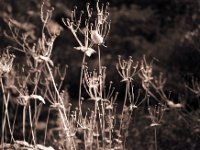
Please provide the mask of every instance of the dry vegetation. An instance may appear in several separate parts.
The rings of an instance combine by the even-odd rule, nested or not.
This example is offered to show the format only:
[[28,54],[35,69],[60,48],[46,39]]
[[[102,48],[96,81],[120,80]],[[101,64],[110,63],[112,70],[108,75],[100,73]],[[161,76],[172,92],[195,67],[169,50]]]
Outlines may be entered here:
[[[67,73],[71,68],[67,68],[67,65],[61,65],[54,63],[54,46],[55,42],[61,34],[63,29],[51,19],[54,12],[53,8],[49,7],[45,3],[41,4],[40,16],[42,28],[35,30],[35,26],[26,23],[21,23],[11,18],[7,19],[9,30],[4,33],[6,37],[17,46],[8,45],[2,53],[0,59],[1,107],[1,142],[0,149],[12,149],[65,150],[84,149],[88,150],[97,149],[103,150],[140,149],[177,149],[177,145],[183,149],[197,149],[199,146],[199,135],[200,131],[199,122],[199,110],[194,111],[188,108],[189,107],[184,99],[179,99],[175,101],[171,93],[165,90],[165,86],[167,81],[163,73],[154,72],[154,63],[158,61],[154,58],[149,63],[144,55],[141,60],[135,60],[130,56],[127,60],[119,55],[116,65],[116,71],[120,78],[119,83],[122,85],[120,91],[124,98],[118,98],[118,93],[113,86],[113,82],[106,79],[109,69],[102,65],[102,57],[103,49],[107,49],[106,41],[110,31],[111,23],[109,16],[109,3],[103,4],[97,1],[94,9],[91,8],[90,3],[86,3],[86,8],[84,12],[75,7],[69,18],[63,18],[62,21],[65,26],[72,34],[76,41],[76,45],[70,45],[75,50],[69,52],[71,53],[78,51],[82,54],[82,58],[80,72],[80,78],[76,78],[72,76],[67,76],[71,80],[79,80],[77,105],[71,104],[70,98],[67,90],[64,85]],[[195,95],[199,96],[200,90],[200,85],[197,80],[193,79],[190,83],[185,83],[185,88]],[[92,69],[87,63],[92,61],[94,67]],[[90,59],[93,55],[97,55],[97,60]],[[135,85],[136,81],[140,84],[141,90]]]

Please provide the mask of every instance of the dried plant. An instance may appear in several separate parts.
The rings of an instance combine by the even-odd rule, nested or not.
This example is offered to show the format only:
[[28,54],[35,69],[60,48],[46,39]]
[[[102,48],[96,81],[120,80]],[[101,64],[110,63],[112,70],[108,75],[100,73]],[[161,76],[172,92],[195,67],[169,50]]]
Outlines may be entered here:
[[155,150],[157,150],[157,127],[160,126],[163,118],[164,113],[166,109],[166,105],[162,104],[157,103],[159,104],[157,105],[155,105],[152,109],[149,105],[148,110],[150,117],[151,121],[151,125],[149,126],[154,127],[154,136],[155,140],[154,138],[155,142]]
[[[95,149],[102,150],[126,149],[127,140],[129,136],[129,128],[136,111],[142,104],[146,101],[151,122],[150,126],[154,128],[155,148],[157,150],[157,129],[162,123],[164,113],[167,107],[172,108],[184,108],[183,103],[175,103],[166,95],[164,87],[167,80],[161,72],[158,76],[154,76],[153,67],[153,61],[148,63],[144,56],[141,62],[136,61],[130,56],[126,61],[119,55],[116,70],[121,78],[121,82],[126,87],[119,90],[124,90],[124,97],[122,106],[117,104],[118,94],[115,90],[113,82],[107,83],[106,77],[108,69],[101,64],[101,47],[106,45],[105,42],[110,30],[111,21],[109,19],[109,3],[102,4],[97,0],[94,10],[88,2],[86,8],[85,14],[83,11],[78,12],[78,8],[75,6],[70,18],[63,18],[63,22],[73,35],[78,44],[74,46],[74,49],[83,52],[81,67],[78,97],[78,106],[74,107],[70,102],[68,92],[63,86],[67,71],[67,65],[63,66],[58,64],[54,64],[52,54],[55,41],[62,30],[60,27],[52,23],[52,17],[54,8],[49,8],[43,2],[41,6],[40,16],[42,27],[38,35],[34,32],[29,32],[25,26],[21,27],[26,30],[19,30],[20,23],[16,20],[10,19],[9,23],[10,33],[5,32],[6,37],[18,44],[18,46],[10,46],[0,55],[0,79],[3,103],[2,107],[3,111],[2,118],[1,144],[0,149],[13,147],[19,149],[54,150],[52,149],[72,150],[82,149],[89,150]],[[87,67],[87,61],[93,53],[98,55],[98,64],[93,68]],[[138,78],[135,76],[139,76],[144,91],[144,97],[142,94],[142,89],[135,95],[135,82]],[[192,82],[192,87],[187,88],[199,96],[200,90],[198,82]],[[15,58],[18,56],[11,53],[14,49],[24,56],[25,62],[17,62]],[[40,124],[43,131],[41,143],[38,138],[38,127]],[[15,135],[17,131],[17,124],[22,131],[21,139]],[[47,112],[44,125],[40,121],[40,115]],[[9,112],[9,108],[16,105],[14,117]],[[89,101],[93,103],[88,110],[83,110],[83,105],[88,105]],[[156,100],[156,105],[151,105],[151,99]],[[87,98],[83,97],[83,90],[87,94]],[[36,27],[31,27],[32,31]],[[50,116],[55,115],[53,119]],[[50,142],[51,146],[47,146]]]

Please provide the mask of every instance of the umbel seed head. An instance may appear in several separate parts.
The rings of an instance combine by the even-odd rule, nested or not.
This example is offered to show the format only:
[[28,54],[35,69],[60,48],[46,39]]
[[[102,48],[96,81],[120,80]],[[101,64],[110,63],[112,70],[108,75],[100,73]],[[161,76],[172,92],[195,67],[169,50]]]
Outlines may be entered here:
[[103,42],[103,37],[99,34],[97,30],[92,30],[91,33],[91,38],[93,43],[96,44],[102,44]]

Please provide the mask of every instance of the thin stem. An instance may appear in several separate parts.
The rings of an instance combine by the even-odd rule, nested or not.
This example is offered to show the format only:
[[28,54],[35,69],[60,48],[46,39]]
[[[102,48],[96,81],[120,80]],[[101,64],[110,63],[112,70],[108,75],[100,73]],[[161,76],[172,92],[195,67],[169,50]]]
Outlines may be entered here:
[[15,113],[12,126],[12,133],[14,133],[15,124],[17,116],[17,115],[19,104],[17,104],[15,111],[14,115]]
[[[3,100],[4,102],[3,109],[5,112],[3,116],[2,131],[2,137],[1,141],[2,139],[1,143],[2,142],[1,144],[5,143],[4,142],[4,133],[5,129],[6,121],[7,120],[9,130],[11,137],[12,140],[14,140],[13,135],[10,124],[9,116],[8,111],[8,105],[10,97],[10,95],[8,92],[6,97],[5,93],[4,86],[2,78],[1,77],[0,83],[1,81],[1,85],[3,96]],[[5,111],[4,108],[4,104],[5,106]]]
[[56,84],[53,76],[52,71],[47,61],[46,64],[47,67],[52,80],[53,86],[58,97],[59,101],[62,105],[63,107],[64,105],[64,104],[61,97],[59,92],[56,86]]
[[100,47],[98,44],[98,57],[99,69],[99,74],[102,75],[101,60]]
[[154,127],[154,132],[155,144],[155,150],[157,150],[157,129],[158,128]]
[[[11,142],[13,140],[14,141],[13,133],[11,128],[9,116],[8,112],[5,113],[7,117],[5,118],[7,118],[8,126],[11,137]],[[8,104],[10,97],[10,93],[7,93],[7,103],[6,106],[8,110]]]
[[[46,64],[47,67],[52,80],[53,86],[58,97],[59,101],[61,105],[62,107],[63,105],[63,114],[59,108],[59,111],[61,114],[62,115],[61,118],[64,118],[65,117],[68,125],[69,123],[68,122],[66,113],[65,109],[64,105],[65,106],[62,99],[56,86],[56,85],[52,72],[50,67],[48,63],[47,61]],[[65,128],[66,130],[67,128],[65,124],[64,119],[63,121]],[[64,117],[63,116],[64,113]]]
[[129,87],[130,82],[127,80],[126,83],[125,93],[124,102],[122,110],[121,118],[120,123],[120,131],[122,131],[122,127],[123,121],[124,110],[125,108],[128,95]]
[[[97,146],[97,150],[99,150],[99,138],[98,133],[99,135],[98,126],[96,123],[96,132],[97,136],[96,139],[97,137],[96,142]],[[103,143],[104,143],[104,142],[103,141]]]
[[109,119],[110,117],[109,122],[110,120],[109,124],[110,122],[109,128],[110,129],[109,134],[109,147],[111,150],[112,144],[112,128],[110,128],[112,126],[112,122],[111,119],[112,121],[111,117],[112,113],[111,115],[111,110],[109,110]]
[[86,54],[84,53],[82,61],[82,62],[81,66],[82,64],[81,69],[80,79],[79,86],[79,95],[78,99],[79,107],[80,115],[82,115],[81,101],[81,95],[82,89],[83,79],[83,75],[85,60]]
[[[39,83],[41,75],[41,71],[37,73],[36,72],[35,79],[36,79],[34,88],[32,94],[35,94],[33,93],[37,94],[38,83]],[[37,102],[36,101],[34,102],[35,106],[35,111],[33,119],[34,124],[34,128],[36,126],[37,122],[37,117],[38,119],[37,114],[38,110],[37,109]],[[43,68],[42,64],[39,69],[40,70],[42,70],[42,66]],[[35,132],[36,129],[34,129],[34,134],[36,134],[36,130]],[[38,115],[39,117],[39,114]]]
[[[34,113],[33,120],[32,121],[34,125],[32,126],[32,130],[30,131],[29,138],[31,137],[32,132],[34,132],[35,141],[37,141],[36,131],[36,127],[35,129],[37,122],[37,111],[38,113],[37,101],[34,101]],[[40,80],[41,72],[36,72],[34,79],[35,82],[33,83],[35,83],[34,88],[32,94],[37,94],[37,90],[39,81]],[[43,67],[40,66],[39,70],[43,70],[41,68]]]
[[23,132],[23,138],[25,142],[25,131],[26,117],[26,105],[24,105],[23,108],[23,130],[22,128]]
[[60,94],[56,86],[56,84],[54,80],[54,79],[51,68],[50,67],[47,61],[46,64],[46,65],[48,69],[50,75],[53,85],[53,86],[58,97],[59,101],[62,105],[63,107],[64,105],[64,104],[61,97],[60,98]]
[[31,129],[32,136],[35,149],[36,148],[37,149],[35,136],[33,126],[32,120],[31,109],[30,105],[28,106],[29,112],[29,118]]
[[[103,111],[99,113],[102,113],[102,125],[101,123],[102,131],[102,140],[103,142],[105,138],[104,134],[105,130],[105,114],[104,110],[105,112],[104,108],[104,104],[102,100],[103,98],[103,76],[102,71],[101,58],[100,47],[98,44],[98,57],[99,69],[100,81],[99,86],[100,84],[100,91],[101,105],[101,111]],[[103,146],[103,148],[105,148],[105,144],[106,143],[102,142]],[[101,117],[100,118],[101,120]]]
[[71,29],[71,31],[77,41],[82,48],[83,45],[77,36],[75,31],[73,30],[75,29]]
[[[69,123],[67,115],[66,116],[65,106],[62,99],[56,86],[56,85],[52,72],[50,67],[47,61],[46,64],[47,67],[52,80],[53,86],[58,97],[60,103],[62,107],[63,108],[58,108],[59,113],[64,127],[64,131],[67,132],[69,131],[68,130]],[[67,137],[68,137],[68,133],[67,133]],[[69,139],[70,141],[70,138]]]
[[52,108],[48,109],[48,113],[46,121],[45,133],[44,138],[44,147],[46,143],[47,132],[49,119],[51,109]]
[[[1,144],[3,147],[4,139],[4,133],[5,129],[4,131],[5,127],[6,119],[5,117],[7,116],[3,113],[5,111],[6,114],[7,110],[6,105],[7,101],[6,103],[5,91],[4,90],[2,78],[1,78],[0,82],[1,80],[1,86],[3,94],[3,105],[1,106],[3,106],[2,110],[4,111],[1,113],[5,115],[2,115],[3,122],[2,125],[2,133],[1,140]],[[4,107],[5,104],[5,109]]]
[[[2,77],[0,81],[1,82],[1,86],[3,95],[3,103],[5,103],[1,106],[3,106],[2,110],[5,111],[5,113],[5,114],[3,113],[1,113],[5,115],[2,116],[3,119],[4,117],[2,125],[2,133],[1,140],[1,144],[3,147],[4,139],[4,133],[5,129],[4,131],[5,127],[6,119],[6,115],[5,116],[6,113],[7,111],[7,105],[6,107],[7,104],[5,94],[3,83]],[[5,104],[5,109],[4,107]]]

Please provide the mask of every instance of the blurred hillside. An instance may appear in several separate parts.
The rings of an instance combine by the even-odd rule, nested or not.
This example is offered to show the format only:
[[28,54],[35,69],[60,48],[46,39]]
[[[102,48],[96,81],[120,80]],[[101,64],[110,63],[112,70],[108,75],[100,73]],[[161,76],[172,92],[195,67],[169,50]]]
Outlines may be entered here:
[[[178,95],[185,92],[184,82],[188,75],[199,78],[200,60],[200,52],[198,52],[199,40],[198,33],[194,36],[186,38],[186,35],[191,32],[199,30],[200,16],[200,1],[196,0],[147,0],[110,0],[110,20],[112,21],[110,33],[105,44],[108,47],[102,47],[102,53],[103,65],[107,66],[107,73],[108,80],[113,80],[117,82],[121,79],[116,75],[117,73],[115,66],[118,54],[126,58],[131,55],[135,61],[140,61],[143,55],[145,55],[148,61],[154,60],[154,69],[156,75],[159,72],[163,72],[168,79],[167,82],[167,90],[171,91]],[[54,7],[53,19],[52,22],[53,26],[61,26],[63,29],[55,44],[52,59],[61,64],[61,65],[68,64],[69,66],[65,87],[66,86],[70,93],[71,97],[77,97],[78,89],[79,77],[82,55],[82,53],[73,49],[78,45],[69,30],[63,26],[62,19],[64,17],[69,17],[74,5],[77,5],[79,11],[84,10],[86,1],[74,0],[75,1],[65,0],[50,1],[45,1],[46,4]],[[15,42],[5,38],[5,31],[9,33],[8,23],[10,19],[14,19],[18,24],[21,31],[33,33],[36,35],[40,34],[41,29],[40,12],[41,0],[22,0],[18,1],[8,0],[0,0],[0,49],[2,50],[11,45],[16,45]],[[87,58],[88,64],[95,67],[97,63],[97,56],[93,55],[91,58]],[[96,63],[90,64],[90,60],[96,60]],[[93,6],[95,1],[90,1]],[[116,83],[115,85],[119,87],[120,85]]]

